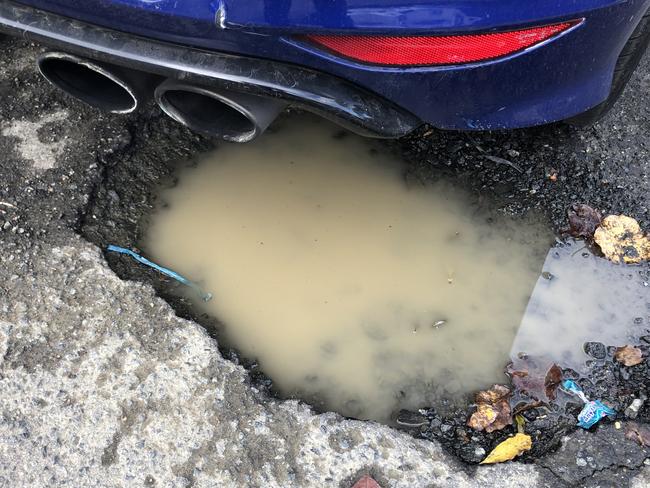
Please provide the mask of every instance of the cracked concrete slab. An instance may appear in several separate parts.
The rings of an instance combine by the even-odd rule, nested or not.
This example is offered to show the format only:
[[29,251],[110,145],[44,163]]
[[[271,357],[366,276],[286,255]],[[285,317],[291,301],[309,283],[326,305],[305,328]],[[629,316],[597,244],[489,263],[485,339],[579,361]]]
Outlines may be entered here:
[[150,484],[161,486],[343,486],[360,473],[369,472],[384,486],[518,486],[523,479],[531,482],[544,480],[535,466],[515,464],[483,468],[472,474],[433,443],[422,441],[378,424],[345,420],[334,414],[314,415],[307,406],[296,401],[277,401],[251,387],[244,369],[221,357],[215,341],[198,325],[179,318],[148,286],[120,280],[107,266],[97,248],[77,238],[61,248],[39,243],[20,258],[30,263],[29,273],[20,273],[11,254],[0,256],[5,292],[0,300],[3,320],[0,325],[1,344],[5,352],[0,368],[1,409],[0,440],[0,482],[19,486],[120,486]]

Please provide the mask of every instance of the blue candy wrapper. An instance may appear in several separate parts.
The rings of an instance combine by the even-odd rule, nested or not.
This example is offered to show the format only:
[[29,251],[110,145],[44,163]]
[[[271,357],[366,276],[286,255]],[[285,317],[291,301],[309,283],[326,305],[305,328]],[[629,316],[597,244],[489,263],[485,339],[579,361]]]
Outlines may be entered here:
[[600,400],[590,401],[588,399],[580,387],[573,380],[565,380],[562,384],[563,389],[579,397],[585,404],[582,410],[578,416],[578,426],[588,429],[594,425],[604,417],[616,415],[616,411],[605,405]]
[[577,425],[583,428],[588,429],[594,425],[604,417],[616,415],[616,411],[608,407],[598,400],[587,402],[578,416],[578,423]]

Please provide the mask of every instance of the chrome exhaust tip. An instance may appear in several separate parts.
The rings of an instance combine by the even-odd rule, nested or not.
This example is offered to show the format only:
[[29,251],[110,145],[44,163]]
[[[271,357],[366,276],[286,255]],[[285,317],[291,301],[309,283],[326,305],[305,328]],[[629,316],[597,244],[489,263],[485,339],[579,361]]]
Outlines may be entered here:
[[231,142],[248,142],[259,136],[273,121],[287,105],[285,101],[221,89],[191,85],[169,79],[159,85],[155,91],[155,100],[163,111],[173,119],[195,131]]
[[[94,107],[116,114],[125,114],[133,112],[139,105],[139,96],[137,91],[127,79],[128,75],[121,68],[112,66],[78,57],[74,55],[60,52],[49,52],[42,55],[38,60],[39,71],[46,80],[70,95]],[[148,75],[142,74],[143,78]]]

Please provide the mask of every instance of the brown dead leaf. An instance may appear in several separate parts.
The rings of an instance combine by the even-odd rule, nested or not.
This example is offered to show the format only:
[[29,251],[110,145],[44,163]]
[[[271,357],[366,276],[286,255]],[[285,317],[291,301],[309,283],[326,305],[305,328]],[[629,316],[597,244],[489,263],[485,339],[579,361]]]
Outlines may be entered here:
[[478,404],[475,412],[470,417],[467,424],[472,428],[478,430],[483,430],[489,428],[496,420],[498,416],[498,412],[496,408],[491,405],[485,404]]
[[481,391],[476,394],[475,399],[477,405],[477,409],[470,417],[467,423],[468,426],[476,430],[484,430],[488,432],[499,430],[512,423],[511,410],[509,402],[510,393],[510,389],[502,385],[495,385],[487,391]]
[[553,364],[549,369],[546,374],[544,382],[545,390],[546,397],[550,400],[554,400],[556,397],[556,390],[558,386],[562,380],[562,374],[561,370],[557,364]]
[[615,352],[614,356],[617,361],[621,363],[625,366],[632,366],[640,364],[643,360],[643,355],[641,349],[631,346],[627,345],[622,347],[618,347]]
[[643,233],[637,221],[633,218],[622,215],[610,215],[604,218],[594,234],[594,240],[600,247],[604,255],[610,260],[617,263],[622,262],[628,264],[639,263],[643,261],[650,260],[650,238]]
[[647,426],[641,425],[635,422],[631,422],[627,424],[625,436],[628,439],[634,440],[638,442],[641,446],[646,447],[650,447],[650,430]]
[[556,390],[562,379],[562,373],[560,368],[555,364],[547,361],[537,362],[532,358],[528,357],[516,359],[506,367],[506,372],[511,378],[512,383],[516,390],[523,393],[532,398],[543,402],[547,402],[556,399]]
[[495,384],[488,390],[484,391],[480,391],[475,395],[475,399],[476,403],[486,403],[493,404],[503,399],[507,399],[510,395],[510,390],[507,386]]
[[569,234],[574,237],[592,238],[596,229],[600,224],[603,216],[595,209],[585,204],[573,204],[567,213],[569,222]]

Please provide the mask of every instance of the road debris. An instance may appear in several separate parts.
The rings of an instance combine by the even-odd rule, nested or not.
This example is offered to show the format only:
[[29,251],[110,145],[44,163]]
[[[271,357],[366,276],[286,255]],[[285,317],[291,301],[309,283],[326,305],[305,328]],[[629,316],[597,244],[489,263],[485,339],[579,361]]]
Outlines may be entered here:
[[647,397],[643,396],[642,397],[634,399],[628,407],[624,411],[626,417],[633,419],[635,419],[638,415],[639,410],[641,409]]
[[553,364],[549,369],[545,377],[544,384],[545,391],[546,395],[550,400],[554,400],[556,397],[556,392],[557,388],[561,382],[562,378],[562,373],[560,368],[557,364]]
[[625,436],[627,439],[634,440],[644,447],[650,447],[650,428],[644,425],[641,425],[635,422],[628,422],[626,429]]
[[616,414],[616,412],[598,400],[588,402],[578,416],[578,426],[587,429],[593,426],[605,416],[612,416]]
[[183,276],[168,268],[166,268],[155,263],[129,249],[113,245],[108,245],[106,249],[108,251],[128,255],[130,256],[139,262],[156,270],[163,274],[176,280],[192,288],[200,295],[202,300],[207,302],[212,299],[212,294],[203,290],[197,283],[191,281]]
[[617,348],[614,354],[615,359],[620,363],[628,367],[637,365],[643,362],[643,354],[640,348],[627,345]]
[[514,169],[520,173],[523,173],[523,169],[519,165],[508,160],[500,157],[489,155],[483,155],[484,158],[496,163],[499,164],[508,166]]
[[514,416],[514,420],[517,430],[518,433],[524,433],[525,423],[525,419],[523,415],[519,414],[518,414]]
[[616,411],[612,409],[599,400],[591,401],[590,402],[580,387],[572,380],[566,380],[561,384],[565,390],[579,397],[585,404],[582,410],[578,415],[578,423],[577,425],[585,429],[588,429],[597,423],[603,418],[607,416],[616,416]]
[[573,204],[566,214],[568,214],[569,228],[568,232],[572,237],[592,238],[595,232],[602,220],[602,216],[599,211],[585,204]]
[[650,238],[641,229],[637,221],[630,217],[623,215],[609,215],[602,220],[601,225],[594,231],[594,239],[601,249],[606,258],[616,263],[636,264],[645,261],[650,260]]
[[499,430],[512,423],[511,410],[509,399],[511,393],[510,389],[505,386],[496,384],[488,390],[478,392],[475,397],[475,401],[477,405],[477,409],[470,417],[467,423],[468,426],[479,431],[484,430],[489,433],[494,431]]
[[518,433],[511,437],[510,437],[496,446],[480,464],[490,464],[499,463],[511,460],[532,448],[532,439],[528,434]]
[[396,423],[401,426],[405,427],[414,428],[423,426],[429,424],[429,420],[421,414],[416,412],[412,412],[408,410],[402,409],[398,414],[396,419]]
[[525,420],[522,415],[515,415],[515,422],[517,429],[517,433],[513,436],[503,441],[496,446],[480,464],[490,464],[499,463],[511,460],[532,448],[532,438],[524,432]]
[[541,277],[546,280],[551,281],[553,280],[555,276],[551,273],[547,271],[543,271],[541,274]]

